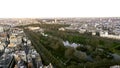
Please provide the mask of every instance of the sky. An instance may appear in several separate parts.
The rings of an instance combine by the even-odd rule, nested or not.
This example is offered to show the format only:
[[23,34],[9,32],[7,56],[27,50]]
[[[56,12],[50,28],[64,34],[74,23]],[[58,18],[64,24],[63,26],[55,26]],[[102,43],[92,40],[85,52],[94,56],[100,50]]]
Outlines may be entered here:
[[52,18],[57,17],[120,17],[120,0],[0,0],[0,18],[47,18],[45,17],[49,18],[54,17]]

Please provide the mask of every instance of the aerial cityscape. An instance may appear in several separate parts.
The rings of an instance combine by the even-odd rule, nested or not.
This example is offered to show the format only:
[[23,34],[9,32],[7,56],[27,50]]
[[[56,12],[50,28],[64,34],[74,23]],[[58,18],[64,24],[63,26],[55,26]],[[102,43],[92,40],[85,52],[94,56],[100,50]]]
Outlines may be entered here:
[[79,18],[0,18],[0,68],[120,68],[120,21],[120,17],[89,17],[81,18],[77,17]]

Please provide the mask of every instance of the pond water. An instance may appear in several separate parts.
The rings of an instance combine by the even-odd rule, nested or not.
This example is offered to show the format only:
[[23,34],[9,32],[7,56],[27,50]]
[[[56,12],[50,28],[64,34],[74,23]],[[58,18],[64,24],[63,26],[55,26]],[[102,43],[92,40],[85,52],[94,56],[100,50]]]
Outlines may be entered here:
[[[72,43],[71,43],[68,41],[63,41],[64,46],[68,46],[76,48],[78,46],[84,46],[82,44]],[[113,60],[118,61],[120,61],[120,55],[113,53],[114,54],[110,54],[113,56]],[[92,57],[89,55],[88,55],[86,59],[89,61],[94,61]]]
[[70,41],[63,41],[64,46],[68,46],[76,48],[77,46],[81,46],[81,44],[73,43],[68,42]]
[[116,54],[110,54],[112,55],[114,60],[116,61],[120,61],[120,55]]

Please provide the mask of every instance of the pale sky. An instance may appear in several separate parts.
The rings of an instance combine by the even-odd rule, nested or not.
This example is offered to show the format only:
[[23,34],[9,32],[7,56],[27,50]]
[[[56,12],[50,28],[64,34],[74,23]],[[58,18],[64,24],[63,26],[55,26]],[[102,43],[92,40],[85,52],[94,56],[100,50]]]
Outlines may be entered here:
[[17,17],[22,18],[20,17],[34,18],[32,17],[36,18],[53,17],[120,17],[120,0],[0,0],[0,18],[8,18]]

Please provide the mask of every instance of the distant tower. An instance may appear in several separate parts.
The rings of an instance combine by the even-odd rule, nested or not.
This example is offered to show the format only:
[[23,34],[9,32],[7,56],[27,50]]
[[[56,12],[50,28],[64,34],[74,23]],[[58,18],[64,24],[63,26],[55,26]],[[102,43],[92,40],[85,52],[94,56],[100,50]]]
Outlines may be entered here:
[[57,20],[57,19],[55,19],[54,21],[56,24]]

